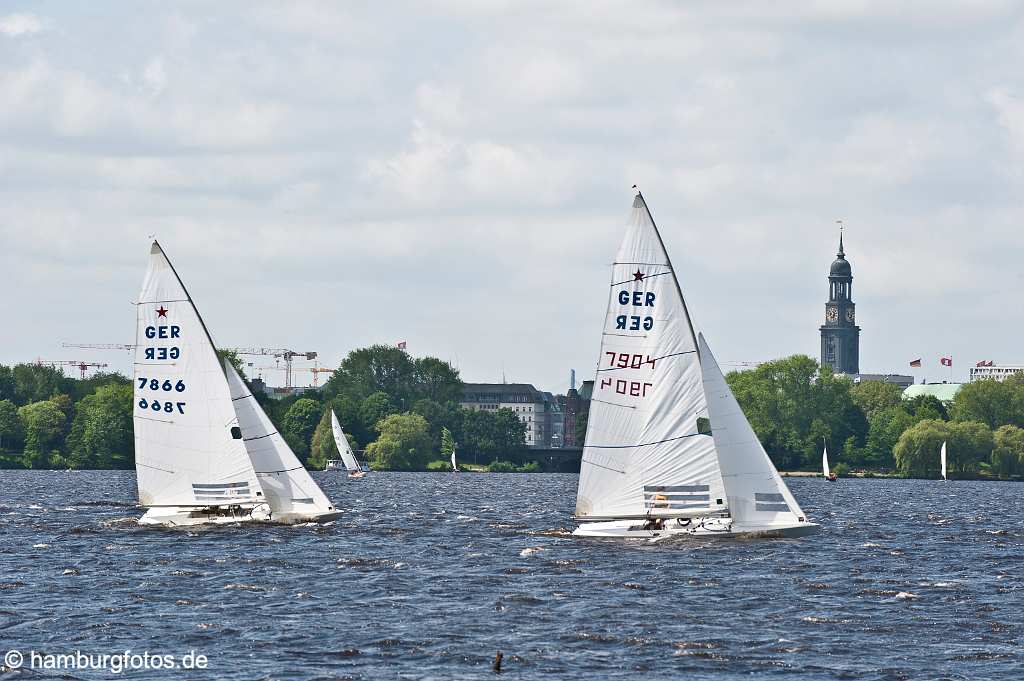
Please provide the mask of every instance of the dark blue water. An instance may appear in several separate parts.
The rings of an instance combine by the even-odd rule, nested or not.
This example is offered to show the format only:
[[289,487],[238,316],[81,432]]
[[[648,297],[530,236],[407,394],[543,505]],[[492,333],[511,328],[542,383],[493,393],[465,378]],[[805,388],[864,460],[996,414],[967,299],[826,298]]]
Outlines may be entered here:
[[628,544],[567,538],[577,476],[494,474],[373,474],[355,483],[331,473],[316,476],[346,517],[328,527],[222,527],[192,532],[137,528],[133,473],[0,471],[0,655],[11,649],[49,653],[184,655],[192,650],[209,658],[206,671],[6,671],[0,678],[279,679],[478,679],[488,677],[495,652],[504,652],[503,678],[585,678],[1024,679],[1024,505],[1021,484],[966,482],[789,479],[791,488],[811,518],[823,524],[821,534],[803,539]]

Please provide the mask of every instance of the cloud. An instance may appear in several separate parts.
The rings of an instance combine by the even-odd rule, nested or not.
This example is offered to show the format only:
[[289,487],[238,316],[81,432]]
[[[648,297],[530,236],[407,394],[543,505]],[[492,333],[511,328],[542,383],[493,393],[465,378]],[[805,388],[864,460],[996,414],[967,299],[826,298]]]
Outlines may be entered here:
[[[413,350],[456,359],[470,381],[510,377],[561,390],[570,366],[585,374],[596,357],[610,261],[637,182],[644,190],[673,257],[698,326],[707,332],[723,361],[764,359],[796,352],[815,354],[838,218],[846,219],[865,370],[900,369],[907,353],[1015,359],[1024,319],[1006,309],[1006,293],[1024,284],[1018,263],[1024,94],[1024,10],[1013,2],[814,2],[767,8],[764,2],[710,3],[481,3],[452,0],[403,8],[322,2],[189,5],[139,13],[110,4],[84,15],[59,6],[43,20],[23,13],[0,19],[3,36],[33,38],[0,41],[0,268],[19,290],[0,301],[0,363],[59,353],[59,340],[125,342],[150,233],[159,235],[219,339],[236,344],[310,347],[331,364],[358,344],[407,338]],[[110,25],[121,27],[124,40],[108,40]]]
[[39,18],[32,14],[24,13],[17,13],[0,17],[0,33],[10,37],[19,37],[27,35],[31,35],[42,31],[44,27],[42,22]]

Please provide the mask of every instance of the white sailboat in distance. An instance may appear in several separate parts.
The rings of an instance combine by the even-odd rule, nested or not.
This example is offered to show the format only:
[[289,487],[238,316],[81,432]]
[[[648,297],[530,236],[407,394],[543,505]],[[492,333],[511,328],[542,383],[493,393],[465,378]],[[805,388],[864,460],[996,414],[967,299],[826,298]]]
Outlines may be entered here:
[[358,462],[333,409],[331,409],[331,417],[332,433],[342,462],[348,473],[349,478],[356,479],[365,477],[365,474]]
[[182,526],[253,521],[294,522],[298,519],[328,519],[339,514],[315,484],[303,486],[317,500],[307,511],[282,518],[275,483],[255,465],[245,433],[248,425],[239,416],[238,405],[207,329],[192,300],[159,244],[154,241],[137,307],[137,328],[133,371],[134,385],[133,425],[139,503],[148,510],[138,522],[144,525]]
[[948,481],[947,472],[947,444],[945,440],[941,446],[940,455],[941,474],[944,481]]
[[457,465],[456,458],[456,448],[453,444],[453,446],[450,459],[453,472],[460,472]]
[[622,244],[613,265],[607,312],[582,459],[575,518],[580,524],[574,536],[648,539],[673,535],[706,537],[763,536],[798,536],[814,532],[819,526],[809,522],[777,472],[740,409],[703,336],[697,337],[674,272],[655,223],[642,196],[638,191]]
[[829,466],[827,450],[827,444],[823,442],[823,453],[822,457],[823,475],[827,481],[836,481],[837,477],[834,473],[832,473]]

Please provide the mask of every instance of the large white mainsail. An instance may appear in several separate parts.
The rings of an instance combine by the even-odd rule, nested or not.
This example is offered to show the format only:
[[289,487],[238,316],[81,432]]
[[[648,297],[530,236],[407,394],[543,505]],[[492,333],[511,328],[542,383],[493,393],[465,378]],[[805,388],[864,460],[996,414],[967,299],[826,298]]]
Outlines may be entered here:
[[584,520],[680,517],[721,513],[728,509],[712,436],[698,432],[698,420],[707,417],[696,338],[673,268],[643,197],[637,193],[624,238],[614,262],[600,356],[591,402],[582,460],[576,508],[576,519]]
[[262,504],[263,492],[243,443],[225,377],[212,340],[194,304],[159,244],[154,241],[137,307],[137,325],[133,373],[134,385],[133,419],[139,504],[150,509],[141,522],[154,522],[149,516],[169,513],[172,508],[202,508]]
[[340,515],[292,451],[229,361],[224,360],[224,368],[245,446],[259,479],[271,510],[271,520],[288,523],[312,520],[326,520]]
[[350,472],[360,471],[361,468],[336,416],[332,408],[331,413],[331,421],[332,431],[336,446],[347,470]]
[[733,522],[732,531],[741,532],[747,527],[761,530],[775,526],[791,527],[806,522],[805,516],[768,456],[737,402],[702,334],[699,337],[701,364],[713,436]]

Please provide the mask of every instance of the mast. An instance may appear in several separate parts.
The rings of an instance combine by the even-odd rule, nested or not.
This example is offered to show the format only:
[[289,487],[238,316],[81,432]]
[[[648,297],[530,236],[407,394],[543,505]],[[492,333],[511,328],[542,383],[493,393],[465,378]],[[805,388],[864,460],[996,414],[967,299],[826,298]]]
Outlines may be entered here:
[[665,255],[666,262],[673,275],[673,280],[682,304],[683,309],[685,314],[694,347],[698,348],[697,357],[699,363],[700,359],[699,347],[689,311],[685,301],[675,270],[656,223],[642,194],[636,184],[632,187],[637,190],[637,194],[650,220],[659,243]]

